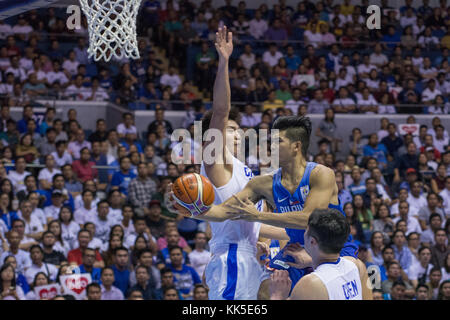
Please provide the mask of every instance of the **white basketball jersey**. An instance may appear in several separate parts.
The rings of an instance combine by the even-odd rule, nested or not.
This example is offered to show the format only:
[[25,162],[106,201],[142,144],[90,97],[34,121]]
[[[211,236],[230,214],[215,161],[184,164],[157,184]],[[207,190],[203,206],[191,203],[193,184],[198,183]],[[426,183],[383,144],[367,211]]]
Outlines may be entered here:
[[[256,243],[258,239],[260,224],[259,222],[251,222],[240,220],[228,220],[221,222],[209,222],[211,227],[212,234],[212,238],[209,243],[211,252],[213,253],[221,246],[234,243],[243,246],[256,248]],[[243,163],[233,156],[233,170],[232,177],[226,185],[217,188],[214,186],[215,197],[214,204],[218,205],[224,202],[229,198],[241,191],[252,178],[254,173]],[[202,162],[200,174],[207,177],[203,162]],[[258,205],[261,206],[261,201]]]
[[324,263],[318,266],[312,274],[318,276],[324,284],[328,292],[329,300],[362,300],[362,287],[359,272],[356,264],[349,260],[344,258],[339,258],[337,262],[333,263]]

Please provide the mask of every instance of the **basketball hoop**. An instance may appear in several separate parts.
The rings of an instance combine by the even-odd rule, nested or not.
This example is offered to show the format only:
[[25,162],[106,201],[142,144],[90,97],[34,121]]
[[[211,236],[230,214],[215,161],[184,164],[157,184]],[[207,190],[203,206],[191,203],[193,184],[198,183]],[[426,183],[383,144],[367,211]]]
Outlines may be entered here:
[[95,61],[104,60],[108,62],[114,55],[117,59],[128,58],[136,59],[140,58],[137,42],[136,27],[136,20],[140,5],[142,0],[80,0],[82,9],[87,18],[89,35],[89,46],[88,50],[89,58],[93,57]]

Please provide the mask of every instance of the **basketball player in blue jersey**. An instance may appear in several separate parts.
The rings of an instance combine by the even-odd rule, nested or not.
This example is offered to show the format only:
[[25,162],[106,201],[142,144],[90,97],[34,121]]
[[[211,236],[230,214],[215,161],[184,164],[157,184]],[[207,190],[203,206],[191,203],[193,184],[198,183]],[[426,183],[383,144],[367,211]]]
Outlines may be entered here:
[[[272,300],[368,300],[372,300],[372,290],[367,286],[368,276],[366,270],[358,267],[357,260],[351,257],[340,257],[340,253],[350,233],[350,227],[344,216],[338,211],[334,209],[316,209],[309,217],[307,230],[304,235],[304,242],[305,250],[311,258],[311,265],[315,271],[301,278],[292,291],[290,297],[291,282],[288,271],[282,270],[277,270],[272,274],[270,288]],[[293,244],[290,249],[299,253],[300,248],[295,249]],[[291,253],[295,257],[298,253]]]
[[[206,267],[204,276],[209,290],[209,300],[256,300],[261,280],[261,267],[256,256],[258,239],[260,234],[267,238],[288,239],[283,229],[267,225],[262,227],[259,222],[240,220],[228,220],[229,216],[225,215],[221,217],[205,215],[198,219],[209,221],[213,238],[209,242],[212,258]],[[222,133],[223,143],[223,152],[219,153],[212,164],[208,164],[203,160],[201,167],[201,174],[209,179],[213,185],[215,194],[214,204],[221,204],[244,188],[253,177],[253,172],[233,155],[237,153],[237,147],[240,142],[240,137],[236,130],[239,129],[239,111],[231,109],[229,77],[228,72],[228,60],[233,50],[232,35],[225,26],[217,31],[215,44],[219,57],[218,69],[214,85],[212,112],[207,112],[202,120],[202,129],[204,134],[208,129],[216,129]],[[174,212],[174,203],[166,203],[169,209]],[[254,210],[262,210],[261,202]],[[227,144],[233,146],[231,151],[227,148]],[[207,141],[202,147],[208,146]]]
[[[291,116],[278,118],[271,127],[279,132],[272,132],[273,136],[279,140],[279,160],[280,168],[268,175],[257,176],[250,180],[244,189],[220,205],[213,205],[204,216],[210,219],[224,219],[229,218],[240,221],[257,222],[283,228],[289,237],[289,243],[298,243],[304,246],[304,234],[310,214],[316,209],[335,208],[344,214],[338,199],[338,191],[333,170],[322,165],[305,161],[311,132],[310,118]],[[291,266],[295,259],[284,253],[286,245],[269,264],[269,268],[287,270],[294,286],[302,276],[310,272],[310,268],[299,269]],[[357,257],[358,247],[351,242],[351,235],[341,251],[342,256]],[[253,205],[262,199],[267,200],[272,207],[276,208],[276,212],[259,212]],[[281,239],[277,235],[272,239]],[[363,263],[357,260],[358,265]]]

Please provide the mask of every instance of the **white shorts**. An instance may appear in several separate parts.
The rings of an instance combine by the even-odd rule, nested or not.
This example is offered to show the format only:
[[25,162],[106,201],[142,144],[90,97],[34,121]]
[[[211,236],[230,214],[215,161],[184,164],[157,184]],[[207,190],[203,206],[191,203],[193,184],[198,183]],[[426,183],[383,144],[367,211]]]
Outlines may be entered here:
[[261,281],[262,271],[261,267],[256,258],[256,251],[252,248],[235,244],[230,244],[220,250],[217,250],[206,267],[205,272],[206,283],[209,289],[209,300],[257,300],[257,295]]

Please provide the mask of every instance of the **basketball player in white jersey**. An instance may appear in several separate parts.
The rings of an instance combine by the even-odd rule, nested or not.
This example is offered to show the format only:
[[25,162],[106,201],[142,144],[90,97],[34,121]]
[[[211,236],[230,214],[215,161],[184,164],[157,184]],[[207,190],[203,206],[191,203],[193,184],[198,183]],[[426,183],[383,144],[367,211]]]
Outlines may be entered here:
[[[256,300],[261,278],[261,267],[256,257],[258,237],[260,233],[267,238],[276,238],[280,240],[289,240],[283,229],[270,226],[266,226],[261,229],[261,223],[255,222],[226,220],[229,217],[211,217],[203,216],[198,218],[210,222],[212,238],[209,242],[212,257],[205,270],[206,283],[209,288],[209,300]],[[209,129],[217,129],[222,133],[223,141],[223,152],[218,154],[213,164],[202,162],[200,174],[208,178],[214,186],[215,197],[214,204],[219,205],[243,189],[253,177],[252,171],[234,156],[241,138],[237,131],[239,127],[239,112],[231,108],[231,99],[228,69],[228,60],[233,50],[232,35],[225,26],[217,31],[215,44],[219,57],[218,69],[214,85],[212,113],[208,111],[202,120],[202,133]],[[233,146],[233,150],[228,150],[227,143]],[[208,146],[207,141],[202,148]]]
[[[276,300],[359,300],[372,300],[372,294],[367,285],[367,272],[359,267],[354,258],[350,257],[341,257],[340,253],[349,235],[350,227],[344,216],[338,211],[334,209],[317,209],[309,216],[307,229],[304,235],[304,249],[311,258],[314,271],[301,278],[292,291],[290,297],[291,283],[288,271],[284,270],[277,270],[272,274],[270,287],[271,291],[271,299]],[[303,249],[299,246],[298,251],[299,255]]]

